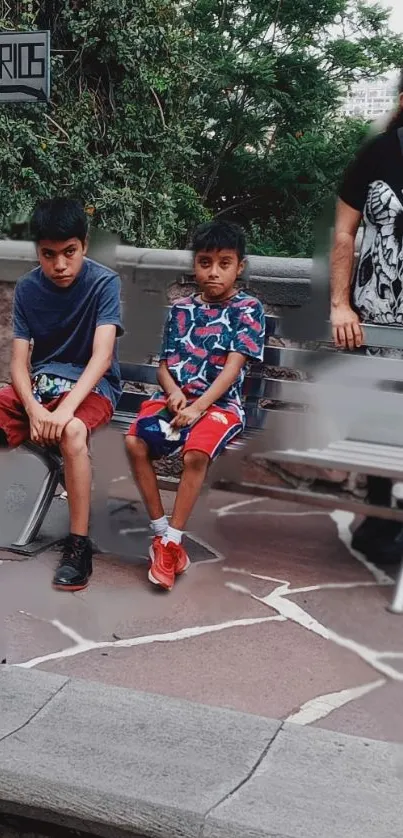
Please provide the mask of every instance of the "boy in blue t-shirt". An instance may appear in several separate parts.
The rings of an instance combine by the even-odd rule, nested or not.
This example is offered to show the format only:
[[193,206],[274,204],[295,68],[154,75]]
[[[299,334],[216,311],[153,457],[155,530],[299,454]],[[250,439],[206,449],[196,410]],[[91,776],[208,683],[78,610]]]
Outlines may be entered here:
[[15,289],[13,319],[13,344],[11,368],[12,385],[0,390],[0,445],[15,447],[28,440],[47,446],[59,445],[64,459],[64,473],[70,513],[70,533],[52,583],[57,589],[75,591],[85,588],[92,571],[92,549],[88,535],[91,489],[91,469],[88,448],[89,433],[110,420],[121,391],[116,339],[123,332],[120,311],[120,279],[113,271],[85,257],[87,250],[88,220],[83,208],[76,200],[56,198],[41,203],[32,215],[31,228],[36,243],[39,266],[18,281]]
[[[257,299],[235,288],[235,283],[244,270],[245,240],[243,231],[234,224],[219,220],[201,225],[196,231],[193,243],[195,276],[199,287],[199,292],[172,305],[166,324],[157,379],[162,391],[143,403],[139,416],[128,431],[127,446],[134,474],[149,514],[154,535],[150,551],[149,581],[171,591],[176,577],[188,568],[190,561],[181,542],[184,528],[201,490],[209,465],[243,429],[245,421],[241,395],[247,359],[263,359],[265,326],[263,307]],[[183,470],[170,523],[165,515],[152,462],[164,449],[172,438],[174,451],[182,450]],[[154,424],[158,428],[153,444]],[[162,419],[156,415],[163,409]]]

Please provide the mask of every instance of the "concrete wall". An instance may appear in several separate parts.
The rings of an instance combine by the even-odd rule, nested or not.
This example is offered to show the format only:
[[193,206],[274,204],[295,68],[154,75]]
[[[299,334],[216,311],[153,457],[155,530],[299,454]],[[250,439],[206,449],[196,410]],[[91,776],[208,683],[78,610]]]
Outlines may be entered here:
[[[97,243],[88,254],[118,270],[124,282],[133,282],[139,274],[147,275],[154,283],[168,278],[168,302],[182,293],[181,284],[191,282],[192,268],[192,255],[190,251],[153,250],[112,245],[105,246],[105,242]],[[312,261],[308,259],[278,258],[250,256],[243,281],[244,285],[270,307],[283,304],[300,305],[309,300]],[[7,240],[1,240],[0,245],[0,382],[9,381],[10,350],[12,334],[11,327],[11,317],[13,290],[16,281],[37,264],[34,245],[30,242]]]

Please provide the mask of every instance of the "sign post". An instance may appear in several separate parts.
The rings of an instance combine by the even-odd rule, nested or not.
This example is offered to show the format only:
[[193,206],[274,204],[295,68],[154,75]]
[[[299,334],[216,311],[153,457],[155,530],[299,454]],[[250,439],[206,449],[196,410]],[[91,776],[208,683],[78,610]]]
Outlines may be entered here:
[[0,103],[47,103],[50,95],[50,31],[42,31],[21,32],[16,31],[2,31],[0,35]]

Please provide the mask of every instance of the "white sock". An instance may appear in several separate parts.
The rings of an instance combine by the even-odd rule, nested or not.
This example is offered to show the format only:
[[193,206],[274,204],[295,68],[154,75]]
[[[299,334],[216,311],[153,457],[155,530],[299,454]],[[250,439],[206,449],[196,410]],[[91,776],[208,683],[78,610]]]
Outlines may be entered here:
[[170,542],[178,545],[181,543],[183,532],[170,526],[169,525],[164,535],[162,540],[162,544],[166,546]]
[[155,520],[151,520],[150,525],[154,535],[157,536],[164,536],[168,528],[168,519],[166,515],[164,515],[160,518]]

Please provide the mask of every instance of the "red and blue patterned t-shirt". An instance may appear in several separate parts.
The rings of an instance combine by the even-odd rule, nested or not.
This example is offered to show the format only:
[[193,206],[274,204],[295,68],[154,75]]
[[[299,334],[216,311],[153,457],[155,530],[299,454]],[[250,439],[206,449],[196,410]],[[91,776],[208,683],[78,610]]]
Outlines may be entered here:
[[[243,292],[239,292],[223,304],[203,302],[197,294],[179,301],[172,306],[166,323],[160,359],[166,361],[171,375],[189,399],[198,397],[209,388],[222,370],[230,352],[240,353],[252,359],[263,360],[265,328],[265,320],[263,307],[257,299]],[[235,382],[216,404],[222,408],[234,411],[244,423],[244,412],[242,404],[242,389],[245,373],[244,367]]]

